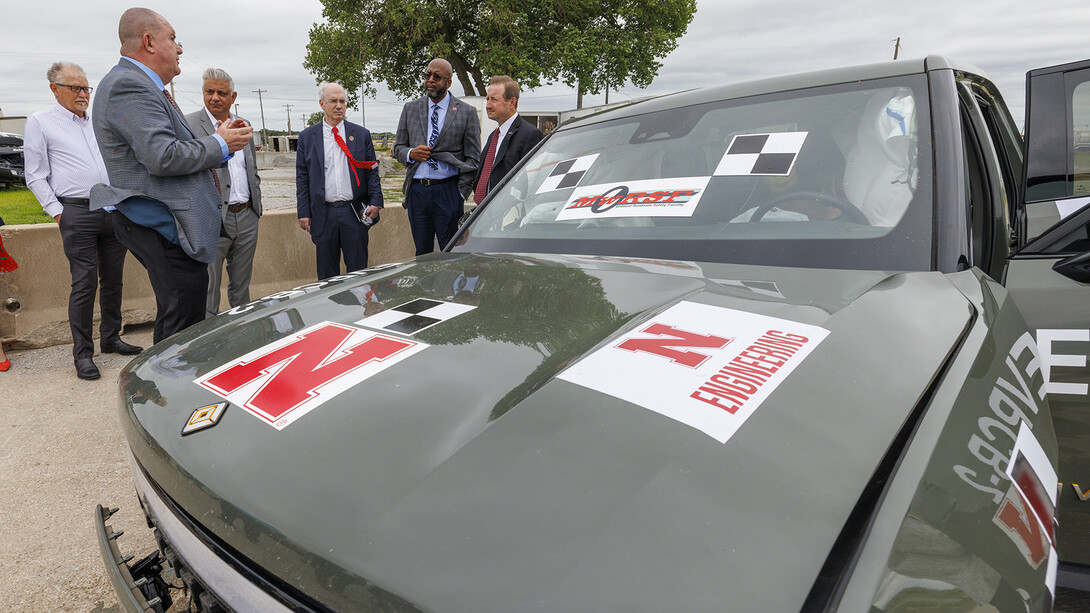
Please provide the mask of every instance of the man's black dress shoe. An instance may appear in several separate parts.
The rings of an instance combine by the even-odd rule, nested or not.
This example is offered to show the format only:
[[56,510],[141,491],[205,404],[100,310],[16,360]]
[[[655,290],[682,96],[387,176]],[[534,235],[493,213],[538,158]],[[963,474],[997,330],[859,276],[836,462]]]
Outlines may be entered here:
[[142,347],[129,344],[119,340],[110,344],[101,344],[101,352],[105,354],[108,353],[115,353],[123,355],[135,355],[140,353],[144,350]]
[[99,370],[91,358],[77,358],[75,361],[75,366],[77,375],[80,379],[89,380],[100,379],[100,372]]

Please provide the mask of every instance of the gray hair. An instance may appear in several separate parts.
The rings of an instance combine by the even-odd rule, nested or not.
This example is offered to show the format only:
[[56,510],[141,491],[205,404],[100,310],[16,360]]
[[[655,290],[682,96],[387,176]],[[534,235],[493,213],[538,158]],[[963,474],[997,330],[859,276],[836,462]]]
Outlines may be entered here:
[[235,85],[233,80],[227,72],[218,68],[208,68],[203,72],[202,79],[205,80],[214,80],[227,82],[231,93],[235,92]]
[[69,71],[74,71],[79,73],[86,78],[86,74],[80,66],[72,62],[58,61],[52,64],[46,73],[47,79],[50,83],[58,83],[62,72]]
[[327,93],[328,89],[334,86],[341,88],[347,95],[347,90],[340,83],[336,82],[324,82],[319,85],[319,100],[323,101],[327,100]]

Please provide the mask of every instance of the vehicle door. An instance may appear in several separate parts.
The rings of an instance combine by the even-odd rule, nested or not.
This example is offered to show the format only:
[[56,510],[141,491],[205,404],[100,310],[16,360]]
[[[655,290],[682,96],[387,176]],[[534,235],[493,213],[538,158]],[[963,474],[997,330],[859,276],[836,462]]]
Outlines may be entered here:
[[[1005,285],[1036,336],[1045,386],[1039,393],[1048,396],[1060,449],[1058,518],[1058,546],[1061,562],[1061,584],[1067,564],[1090,565],[1090,367],[1090,192],[1090,60],[1035,70],[1028,73],[1025,133],[1025,161],[1013,214],[1016,246],[1005,273]],[[1090,588],[1090,573],[1084,575],[1085,589]]]

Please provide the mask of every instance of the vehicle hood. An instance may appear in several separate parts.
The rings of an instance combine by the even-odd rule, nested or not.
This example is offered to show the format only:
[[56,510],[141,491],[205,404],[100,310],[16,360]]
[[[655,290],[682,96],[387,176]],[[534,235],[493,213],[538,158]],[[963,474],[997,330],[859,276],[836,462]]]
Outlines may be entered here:
[[[720,610],[799,610],[878,463],[967,330],[974,309],[942,274],[810,270],[597,257],[437,254],[273,295],[204,322],[155,346],[121,372],[121,416],[135,459],[161,489],[216,539],[297,589],[336,609],[457,611]],[[681,314],[686,332],[725,339],[723,326],[745,328],[730,338],[749,345],[745,330],[807,331],[812,342],[792,355],[793,362],[729,433],[669,414],[698,388],[681,385],[689,353],[714,356],[711,345],[644,344],[627,353],[644,354],[651,369],[615,357],[623,339],[644,334],[670,314]],[[358,333],[301,370],[282,354],[248,371],[239,370],[304,332]],[[413,346],[401,353],[379,348],[362,381],[323,370],[348,353],[353,342],[376,335]],[[284,423],[240,406],[266,389],[265,398],[302,393],[308,410]],[[182,435],[194,410],[223,401],[231,384],[237,390],[216,425]],[[264,373],[247,385],[215,373]]]

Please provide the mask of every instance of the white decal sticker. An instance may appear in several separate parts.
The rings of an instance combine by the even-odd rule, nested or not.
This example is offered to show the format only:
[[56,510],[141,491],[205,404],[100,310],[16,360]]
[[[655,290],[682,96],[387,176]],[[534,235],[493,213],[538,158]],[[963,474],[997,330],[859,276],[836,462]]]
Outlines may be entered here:
[[691,217],[711,177],[689,177],[632,181],[581,187],[576,189],[557,216],[555,220],[592,219],[630,217]]
[[1055,512],[1057,493],[1055,485],[1058,481],[1057,474],[1043,449],[1025,421],[1020,426],[1015,444],[1005,474],[1009,477],[1040,523],[1040,527],[1045,531],[1051,541],[1055,542],[1054,526],[1056,522]]
[[725,444],[771,394],[829,333],[826,329],[810,325],[736,310],[683,301],[635,328],[560,374],[559,378],[620,398],[689,425]]
[[784,176],[789,175],[806,138],[808,132],[787,132],[781,133],[735,135],[713,174],[717,176],[739,176],[762,175]]
[[1056,203],[1057,208],[1061,219],[1065,219],[1079,211],[1087,205],[1090,201],[1090,197],[1082,197],[1080,198],[1074,198],[1059,200]]
[[331,399],[428,346],[419,342],[385,335],[333,322],[323,322],[251,352],[195,380],[196,384],[239,406],[279,430]]
[[540,193],[565,189],[577,186],[585,173],[593,164],[599,154],[598,153],[558,162],[549,175],[535,193]]
[[1040,353],[1042,373],[1045,381],[1044,393],[1055,394],[1086,396],[1088,392],[1088,383],[1078,383],[1054,382],[1052,371],[1053,367],[1067,367],[1085,369],[1087,365],[1087,355],[1061,353],[1053,346],[1057,342],[1090,342],[1090,330],[1084,329],[1038,329],[1036,335],[1036,342]]
[[476,306],[460,304],[428,299],[417,299],[410,302],[364,318],[355,322],[356,324],[385,331],[411,335],[454,317],[473,310]]

